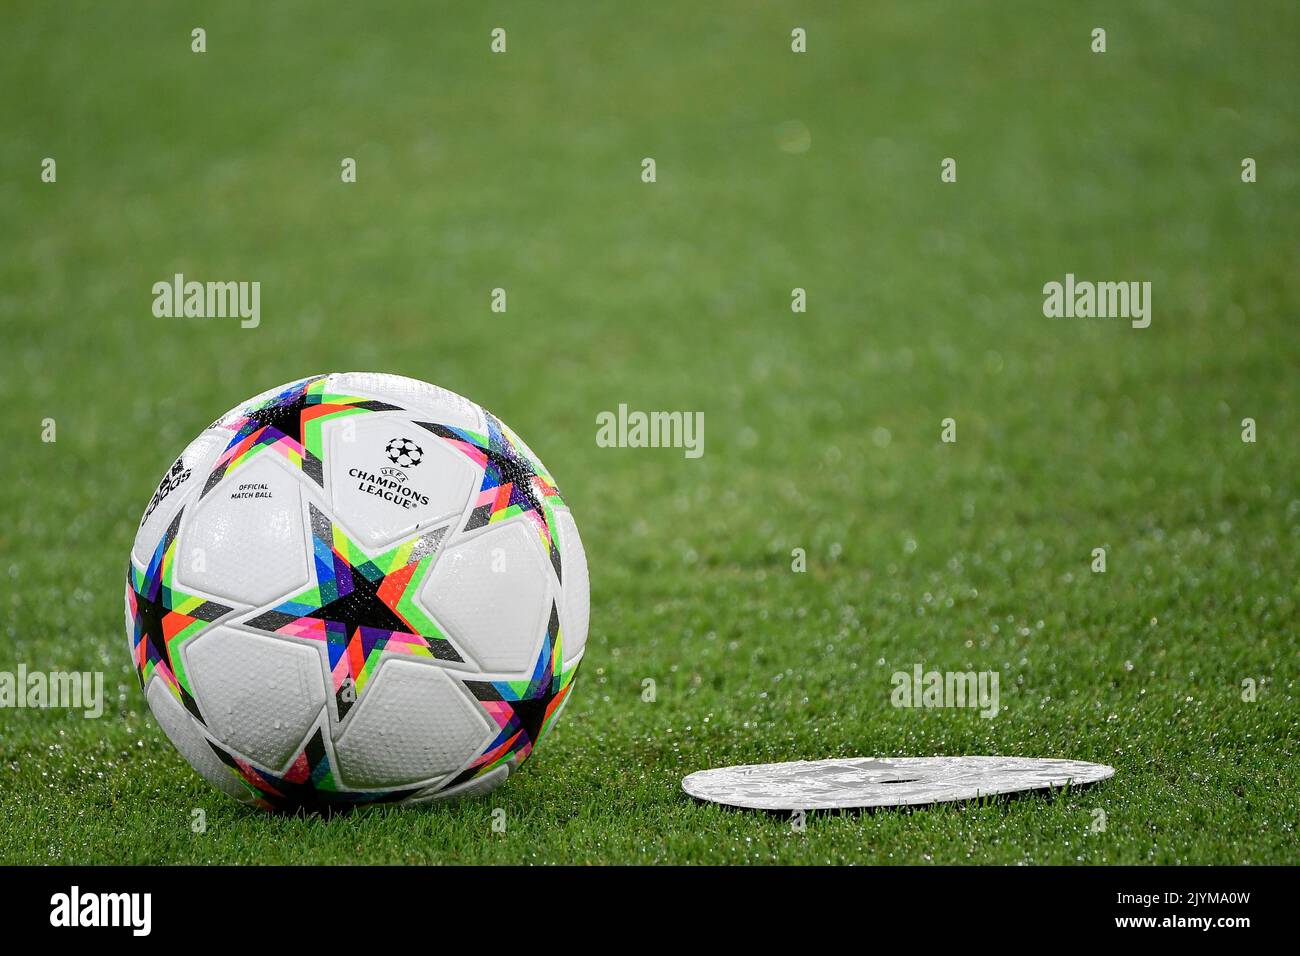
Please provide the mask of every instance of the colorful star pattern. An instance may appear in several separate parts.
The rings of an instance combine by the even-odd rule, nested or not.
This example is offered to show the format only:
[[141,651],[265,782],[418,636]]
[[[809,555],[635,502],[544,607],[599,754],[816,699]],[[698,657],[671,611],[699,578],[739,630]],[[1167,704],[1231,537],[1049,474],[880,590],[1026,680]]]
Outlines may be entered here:
[[246,626],[325,643],[340,721],[357,701],[377,668],[385,651],[458,662],[463,660],[433,620],[413,600],[430,569],[438,545],[448,528],[439,528],[402,544],[377,557],[368,557],[324,513],[311,506],[311,518],[316,585],[246,622]]
[[416,422],[467,456],[484,471],[481,488],[464,530],[468,531],[523,514],[533,523],[551,560],[557,579],[561,579],[561,558],[554,532],[554,507],[564,504],[558,488],[541,463],[529,454],[519,438],[486,410],[487,435],[436,423]]
[[209,740],[209,745],[218,757],[253,795],[253,804],[263,809],[276,811],[305,810],[311,812],[324,813],[366,804],[397,802],[413,795],[419,788],[388,791],[351,791],[339,789],[322,735],[319,727],[282,776],[260,769]]
[[474,762],[448,784],[454,786],[474,778],[508,762],[522,763],[549,729],[567,697],[577,670],[576,664],[566,671],[563,666],[562,646],[557,607],[553,604],[546,634],[531,676],[527,679],[512,681],[465,681],[465,686],[471,691],[498,726],[499,733]]
[[288,386],[285,390],[223,426],[235,432],[214,465],[200,497],[206,496],[226,475],[242,466],[264,449],[271,448],[323,487],[323,448],[322,425],[326,420],[367,412],[400,410],[398,406],[359,397],[332,394],[326,391],[327,376],[316,376]]
[[209,624],[229,612],[231,608],[205,598],[186,594],[174,587],[174,566],[177,537],[183,511],[183,507],[172,521],[144,571],[137,571],[133,563],[129,563],[126,592],[127,605],[133,621],[132,648],[136,672],[143,689],[152,675],[157,675],[193,716],[202,723],[204,719],[194,698],[181,653],[183,646]]

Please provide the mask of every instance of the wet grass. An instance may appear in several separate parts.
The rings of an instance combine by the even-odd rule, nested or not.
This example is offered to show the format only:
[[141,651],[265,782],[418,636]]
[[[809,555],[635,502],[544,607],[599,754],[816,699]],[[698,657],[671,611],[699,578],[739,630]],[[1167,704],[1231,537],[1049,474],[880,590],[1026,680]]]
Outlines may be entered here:
[[[0,711],[0,862],[1296,863],[1300,536],[1297,107],[1300,19],[1294,4],[992,4],[901,3],[786,9],[777,4],[505,5],[458,15],[411,3],[329,8],[300,4],[48,4],[12,3],[0,43],[0,369],[0,668],[103,669],[111,703],[100,721],[52,711]],[[329,820],[269,817],[229,803],[194,775],[153,724],[130,669],[121,628],[121,576],[139,512],[174,453],[224,408],[273,384],[325,369],[382,369],[434,381],[481,401],[526,437],[555,473],[581,525],[592,568],[592,635],[572,705],[525,771],[487,800],[410,811],[382,809]],[[1075,757],[1115,765],[1110,783],[1050,797],[858,815],[810,816],[802,833],[780,818],[698,805],[679,791],[683,774],[718,764],[839,756],[965,754]],[[262,281],[262,324],[153,318],[150,286],[173,275]],[[1041,286],[1065,277],[1153,282],[1153,324],[1043,318]],[[596,447],[595,415],[618,407],[704,411],[706,454]],[[891,674],[925,668],[1000,672],[1001,714],[891,708]],[[489,55],[488,31],[506,26],[509,53]],[[809,53],[788,53],[794,25],[808,29]],[[1092,27],[1108,28],[1108,53],[1088,52]],[[208,29],[208,54],[188,52],[194,25]],[[358,183],[339,183],[341,157],[358,159]],[[57,158],[58,184],[38,181],[43,157]],[[957,158],[958,182],[940,184],[939,161]],[[494,287],[508,289],[508,313],[488,311]],[[808,312],[791,314],[792,288],[808,290]],[[1239,181],[1245,156],[1258,161],[1258,183]],[[645,156],[657,159],[657,183],[639,181]],[[43,419],[57,421],[57,443],[41,443]],[[1258,442],[1240,440],[1245,417],[1257,420]],[[1107,549],[1106,573],[1089,570],[1096,547]]]

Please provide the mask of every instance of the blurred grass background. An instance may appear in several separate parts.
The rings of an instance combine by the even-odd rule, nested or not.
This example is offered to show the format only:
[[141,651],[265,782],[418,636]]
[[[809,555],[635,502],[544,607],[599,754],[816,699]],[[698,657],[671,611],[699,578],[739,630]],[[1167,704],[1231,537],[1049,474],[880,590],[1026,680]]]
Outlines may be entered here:
[[[750,4],[364,4],[35,3],[7,3],[0,32],[0,450],[0,668],[105,669],[113,706],[99,722],[51,711],[0,711],[0,862],[1296,862],[1299,493],[1297,171],[1300,7],[1284,2]],[[434,381],[483,403],[523,435],[554,472],[579,521],[592,565],[592,637],[572,705],[525,771],[487,801],[322,821],[267,818],[226,802],[190,771],[149,718],[123,646],[120,579],[139,513],[174,454],[220,412],[260,390],[316,371],[383,370]],[[725,763],[864,754],[1065,756],[1115,764],[1112,783],[1055,799],[814,819],[800,835],[783,820],[694,805],[677,788],[683,773]],[[1000,670],[1003,714],[891,709],[889,675],[920,661],[927,669]],[[706,454],[595,447],[595,415],[623,404],[705,412]],[[1082,279],[1152,281],[1153,324],[1043,318],[1041,286],[1070,272]],[[179,271],[191,279],[261,281],[263,323],[153,318],[151,285]],[[1108,549],[1108,573],[1089,573],[1091,548]],[[507,808],[508,834],[490,833],[492,807]],[[790,313],[791,288],[808,289],[808,313]],[[488,311],[493,287],[508,290],[508,314]],[[507,29],[508,53],[489,53],[489,31]],[[808,30],[808,53],[790,53],[792,27]],[[957,159],[958,182],[940,184],[939,161]],[[39,182],[45,156],[58,160],[58,184]],[[341,158],[357,159],[358,182],[340,183]],[[958,421],[956,445],[938,442],[944,417]],[[808,550],[808,574],[790,573],[794,547]],[[208,53],[189,52],[193,27],[206,28]],[[641,158],[656,159],[658,183],[640,182]],[[1108,30],[1106,54],[1089,52],[1095,26]],[[1239,440],[1245,416],[1258,420],[1259,442]],[[1245,156],[1258,161],[1258,183],[1239,181]],[[44,418],[57,420],[57,444],[39,441]],[[657,681],[658,702],[641,703],[642,679]],[[196,807],[208,810],[207,834],[189,828]]]

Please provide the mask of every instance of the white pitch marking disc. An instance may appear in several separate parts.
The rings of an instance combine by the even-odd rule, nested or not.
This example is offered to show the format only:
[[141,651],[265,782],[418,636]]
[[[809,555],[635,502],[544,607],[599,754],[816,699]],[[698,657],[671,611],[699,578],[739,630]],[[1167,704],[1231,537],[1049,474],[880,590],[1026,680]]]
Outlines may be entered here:
[[906,806],[966,800],[992,795],[1001,795],[1091,784],[1114,776],[1114,767],[1072,760],[986,756],[834,759],[725,767],[691,773],[681,783],[686,793],[698,799],[741,808],[784,811]]

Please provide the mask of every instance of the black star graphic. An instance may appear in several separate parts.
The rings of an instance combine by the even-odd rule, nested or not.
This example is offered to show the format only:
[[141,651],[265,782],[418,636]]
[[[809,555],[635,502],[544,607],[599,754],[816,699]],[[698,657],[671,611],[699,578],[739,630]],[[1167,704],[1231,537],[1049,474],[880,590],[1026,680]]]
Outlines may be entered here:
[[[333,415],[356,410],[373,411],[388,411],[399,410],[397,406],[382,402],[325,393],[324,376],[316,376],[300,383],[277,396],[261,407],[247,412],[242,423],[227,445],[226,453],[252,436],[258,436],[255,441],[256,446],[272,446],[284,441],[296,452],[301,451],[301,469],[319,485],[323,487],[323,464],[320,458],[308,448],[306,426],[309,421],[326,419]],[[222,479],[231,465],[224,453],[209,475],[200,498],[206,496]]]
[[174,547],[184,509],[180,510],[169,526],[144,572],[140,575],[132,567],[128,569],[128,586],[134,622],[133,651],[139,680],[143,689],[147,674],[157,672],[191,714],[200,722],[204,720],[196,701],[181,678],[183,671],[175,666],[172,651],[200,629],[200,624],[215,621],[232,609],[214,601],[194,598],[177,590],[173,582]]
[[519,723],[530,745],[536,745],[540,738],[541,729],[546,717],[547,710],[554,695],[550,694],[543,697],[525,699],[511,702],[514,716]]
[[483,472],[479,504],[473,509],[465,525],[466,531],[486,526],[497,516],[511,507],[528,516],[540,533],[558,579],[562,580],[561,558],[538,485],[547,495],[562,504],[559,492],[542,469],[522,451],[497,419],[485,411],[487,436],[481,436],[467,430],[430,422],[415,423],[441,438],[481,465]]
[[353,569],[351,574],[353,590],[310,612],[304,616],[342,625],[348,635],[353,635],[360,627],[390,632],[415,633],[411,625],[401,617],[379,597],[378,592],[384,578],[373,581],[358,569]]
[[319,727],[282,775],[258,768],[209,740],[208,744],[216,755],[253,794],[254,804],[268,810],[280,812],[303,812],[327,817],[366,804],[398,802],[417,793],[419,787],[387,791],[352,791],[337,789],[339,782],[335,777],[321,731]]
[[458,663],[463,660],[432,619],[411,602],[402,603],[409,589],[417,586],[447,528],[435,529],[378,557],[367,558],[313,505],[310,509],[316,568],[316,585],[243,623],[251,627],[324,643],[335,693],[338,717],[341,721],[359,698],[369,678],[368,664],[385,651],[426,655]]
[[520,763],[527,758],[541,738],[548,715],[556,711],[571,689],[576,667],[563,671],[558,609],[553,603],[547,630],[531,676],[527,681],[464,681],[465,686],[480,702],[499,728],[498,734],[473,763],[450,782],[452,786],[465,782],[509,761]]
[[309,396],[305,389],[291,395],[284,401],[270,405],[253,413],[249,421],[240,432],[241,438],[261,428],[270,428],[299,444],[304,444],[302,413],[309,407]]
[[[542,503],[534,488],[533,479],[537,473],[533,465],[510,444],[505,444],[501,449],[491,447],[484,449],[488,461],[488,468],[495,471],[498,485],[512,484],[511,503],[519,505],[525,509],[543,516]],[[467,524],[467,529],[488,524],[492,511],[492,505],[483,505],[475,510]]]
[[[171,656],[171,648],[165,635],[163,621],[169,614],[180,613],[171,611],[164,603],[149,598],[137,591],[135,620],[141,634],[140,640],[145,641],[147,657],[165,665],[170,675],[176,675],[176,668]],[[203,724],[204,719],[197,702],[186,687],[173,677],[173,689],[179,693],[179,698],[187,710]],[[229,609],[208,601],[209,610],[204,613],[215,618]],[[143,672],[138,670],[137,674],[143,688],[144,680]]]

